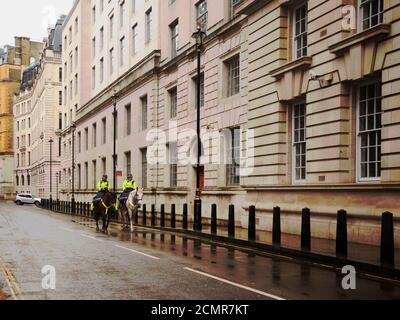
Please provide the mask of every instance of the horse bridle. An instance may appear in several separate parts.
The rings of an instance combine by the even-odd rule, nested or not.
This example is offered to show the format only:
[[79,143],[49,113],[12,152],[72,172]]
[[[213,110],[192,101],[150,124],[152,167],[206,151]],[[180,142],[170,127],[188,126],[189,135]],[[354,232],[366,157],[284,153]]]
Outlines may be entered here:
[[[134,197],[136,200],[138,204],[139,202],[143,200],[141,199],[144,197],[138,198],[138,190],[136,190],[136,193]],[[138,205],[137,203],[136,205],[130,202],[130,205],[134,207],[138,207]]]

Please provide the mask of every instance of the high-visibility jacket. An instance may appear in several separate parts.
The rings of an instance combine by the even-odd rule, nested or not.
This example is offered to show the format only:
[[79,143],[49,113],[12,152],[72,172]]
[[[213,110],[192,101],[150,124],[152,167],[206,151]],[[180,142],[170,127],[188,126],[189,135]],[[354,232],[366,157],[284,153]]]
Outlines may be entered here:
[[124,191],[128,189],[136,189],[137,187],[135,180],[125,180],[123,184],[123,189]]
[[107,181],[100,181],[98,184],[97,189],[98,191],[102,191],[109,190],[110,186],[109,182]]

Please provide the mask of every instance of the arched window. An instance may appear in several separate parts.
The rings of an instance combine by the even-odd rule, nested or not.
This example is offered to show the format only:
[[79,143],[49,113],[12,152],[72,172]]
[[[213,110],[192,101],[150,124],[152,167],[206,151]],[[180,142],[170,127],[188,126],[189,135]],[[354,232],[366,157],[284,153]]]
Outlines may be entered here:
[[30,175],[27,175],[27,185],[30,186]]
[[19,177],[17,174],[16,179],[16,185],[19,186]]
[[25,184],[25,178],[23,174],[21,177],[21,185],[24,186]]

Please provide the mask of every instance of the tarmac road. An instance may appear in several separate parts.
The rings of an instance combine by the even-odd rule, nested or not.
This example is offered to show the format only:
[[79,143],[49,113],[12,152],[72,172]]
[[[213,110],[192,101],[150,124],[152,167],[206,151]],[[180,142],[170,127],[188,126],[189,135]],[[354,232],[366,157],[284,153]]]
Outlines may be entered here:
[[[133,233],[122,232],[116,227],[111,228],[109,236],[94,231],[92,221],[49,212],[32,206],[19,207],[9,202],[0,202],[0,299],[25,299],[34,300],[53,299],[70,300],[75,299],[84,300],[101,299],[204,300],[337,299],[400,299],[400,283],[366,279],[357,277],[357,290],[344,290],[341,285],[343,277],[339,272],[276,256],[268,257],[211,244],[179,235],[140,228]],[[43,290],[42,281],[45,276],[42,272],[44,266],[54,267],[56,290]]]

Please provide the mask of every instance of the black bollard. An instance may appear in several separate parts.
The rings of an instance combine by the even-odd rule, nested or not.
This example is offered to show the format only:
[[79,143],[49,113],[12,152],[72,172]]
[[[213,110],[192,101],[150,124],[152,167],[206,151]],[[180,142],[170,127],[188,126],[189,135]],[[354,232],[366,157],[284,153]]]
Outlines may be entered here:
[[394,237],[394,231],[393,214],[390,212],[385,212],[382,214],[381,229],[381,237],[380,258],[381,264],[390,266],[394,266],[395,261],[394,256],[395,258]]
[[[143,205],[142,211],[143,213],[143,225],[146,226],[147,222],[147,209],[146,205]],[[136,209],[137,211],[137,215],[138,213],[138,209]]]
[[274,207],[273,210],[273,244],[276,245],[281,245],[281,208],[279,207]]
[[182,224],[182,228],[184,229],[188,229],[188,206],[189,205],[185,204],[183,206],[183,211]]
[[[140,224],[139,223],[139,213],[137,208],[136,208],[133,213],[133,223],[136,225]],[[129,222],[130,224],[130,221]]]
[[255,206],[250,206],[249,209],[249,216],[248,235],[248,240],[251,241],[255,241],[256,239],[256,210]]
[[217,205],[215,204],[213,204],[211,208],[211,233],[215,235],[216,233],[217,235]]
[[171,228],[175,229],[176,227],[176,206],[177,205],[173,204],[171,206]]
[[348,250],[347,235],[347,212],[344,210],[339,210],[337,216],[337,225],[336,246],[336,255],[339,257],[347,257]]
[[304,250],[310,250],[311,248],[311,223],[310,218],[311,220],[310,213],[310,209],[306,208],[305,207],[302,211],[302,219],[301,240],[301,248]]
[[155,209],[155,205],[152,205],[151,208],[151,226],[155,226],[156,224],[156,218]]
[[235,210],[234,205],[230,205],[229,207],[228,228],[228,236],[234,238],[235,236]]
[[163,204],[161,205],[160,220],[161,218],[160,225],[161,227],[165,227],[165,205]]
[[202,214],[201,209],[202,211],[202,206],[201,201],[199,201],[195,200],[194,205],[194,222],[193,227],[194,231],[202,232]]

